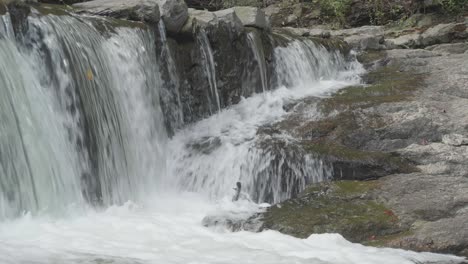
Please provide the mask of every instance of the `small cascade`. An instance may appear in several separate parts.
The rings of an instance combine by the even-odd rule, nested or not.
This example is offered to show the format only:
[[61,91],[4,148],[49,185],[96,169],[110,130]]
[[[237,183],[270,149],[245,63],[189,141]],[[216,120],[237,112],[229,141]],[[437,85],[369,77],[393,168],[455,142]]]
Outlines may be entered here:
[[250,47],[254,55],[254,58],[258,65],[262,87],[262,91],[264,92],[268,90],[267,84],[268,86],[267,71],[266,62],[263,48],[261,44],[261,40],[258,35],[253,32],[249,32],[247,35],[247,39]]
[[[208,37],[204,29],[200,29],[197,35],[197,40],[199,44],[201,53],[203,59],[202,63],[206,77],[208,78],[209,86],[209,94],[208,98],[210,103],[210,110],[211,114],[221,110],[220,99],[219,99],[217,83],[216,74],[215,64],[211,47],[209,41]],[[214,103],[216,108],[214,111],[212,108]]]
[[[279,47],[275,49],[276,74],[278,77],[278,85],[288,87],[303,87],[307,89],[313,83],[323,80],[331,80],[329,79],[342,80],[355,79],[360,77],[357,73],[363,72],[361,65],[355,60],[348,62],[339,50],[328,51],[324,46],[315,43],[311,40],[306,39],[302,40],[291,41],[286,47]],[[334,91],[322,91],[328,93]]]
[[164,116],[166,120],[166,126],[170,132],[172,132],[182,127],[184,123],[184,117],[180,93],[180,82],[176,66],[168,42],[167,43],[166,30],[162,19],[158,24],[158,28],[160,48],[159,60],[161,65],[166,65],[166,67],[161,67],[160,70],[163,76],[167,76],[166,80],[163,77],[164,84],[161,90],[161,98],[164,112]]
[[317,96],[359,82],[357,75],[361,69],[358,62],[348,62],[340,52],[330,52],[325,48],[312,42],[298,40],[285,47],[279,47],[275,51],[276,70],[281,87],[273,91],[251,97],[176,134],[169,144],[170,155],[168,176],[179,189],[206,193],[212,198],[216,199],[229,194],[237,181],[241,181],[244,189],[255,202],[278,202],[293,196],[299,192],[309,183],[325,180],[331,177],[330,169],[319,160],[307,154],[287,135],[271,136],[258,134],[258,127],[279,121],[286,113],[283,107],[289,102],[309,96]]

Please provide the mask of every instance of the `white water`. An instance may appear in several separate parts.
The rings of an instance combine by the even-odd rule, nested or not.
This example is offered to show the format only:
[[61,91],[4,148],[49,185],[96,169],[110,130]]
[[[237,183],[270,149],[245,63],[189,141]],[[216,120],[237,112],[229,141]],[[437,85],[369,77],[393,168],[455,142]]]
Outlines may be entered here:
[[259,71],[260,78],[262,86],[262,90],[264,93],[267,89],[267,81],[266,62],[263,47],[261,44],[261,40],[259,36],[254,32],[250,32],[247,34],[247,38],[250,48],[251,48],[254,55],[255,61],[257,62]]
[[[209,91],[208,95],[210,104],[210,109],[212,115],[221,109],[219,96],[218,91],[216,75],[215,64],[213,56],[213,52],[210,45],[208,37],[204,29],[200,29],[200,31],[197,36],[197,40],[199,43],[201,54],[203,59],[202,63],[205,73],[206,77],[208,78],[209,86]],[[211,109],[214,103],[216,108],[215,110]]]
[[[298,46],[277,49],[276,54],[278,60],[286,63],[299,52],[321,58],[316,65],[313,59],[290,72],[279,66],[278,72],[286,72],[286,83],[303,74],[304,69],[315,71],[314,65],[328,68],[309,81],[298,84],[296,89],[282,88],[246,99],[239,104],[180,132],[166,145],[158,106],[149,107],[150,102],[154,103],[150,90],[158,86],[158,78],[153,77],[152,61],[143,61],[152,57],[151,36],[137,29],[118,31],[108,39],[101,38],[93,28],[74,21],[59,22],[55,21],[36,22],[44,29],[48,47],[56,52],[56,65],[61,65],[58,94],[62,95],[61,87],[69,86],[66,76],[71,77],[68,60],[54,36],[58,35],[67,45],[67,51],[74,53],[74,65],[82,79],[80,89],[86,89],[89,100],[103,100],[87,105],[108,118],[95,121],[105,148],[110,145],[111,153],[101,153],[103,181],[110,189],[106,199],[108,203],[129,199],[136,200],[121,206],[111,206],[101,210],[88,209],[70,210],[58,217],[42,211],[25,214],[13,220],[3,220],[0,224],[0,264],[29,264],[70,263],[74,264],[131,263],[226,263],[266,263],[403,264],[418,261],[457,260],[457,258],[431,254],[421,254],[399,250],[379,249],[349,243],[336,234],[314,235],[307,239],[298,239],[272,231],[257,233],[241,232],[231,233],[221,229],[215,230],[201,226],[202,217],[222,211],[234,214],[249,214],[259,210],[256,204],[244,202],[234,203],[229,201],[234,183],[241,179],[248,193],[254,189],[256,174],[265,170],[272,158],[255,147],[256,130],[259,126],[279,120],[286,114],[282,107],[289,102],[311,95],[322,95],[358,81],[355,76],[360,70],[344,63],[334,71],[326,58],[328,53],[307,54]],[[60,103],[52,100],[52,92],[39,84],[40,77],[28,65],[38,65],[37,61],[16,49],[12,40],[0,39],[1,58],[7,58],[10,64],[2,64],[1,81],[21,80],[30,82],[30,85],[5,83],[1,88],[19,88],[15,94],[27,89],[26,95],[18,96],[23,101],[45,112],[31,112],[20,121],[40,120],[45,123],[35,125],[37,135],[32,134],[28,151],[38,158],[46,159],[42,163],[57,166],[57,176],[69,181],[77,181],[80,177],[76,171],[85,170],[86,166],[78,164],[81,158],[66,155],[74,152],[66,143],[59,126],[75,129],[77,117],[59,114]],[[70,189],[61,189],[62,193],[49,192],[60,179],[51,178],[51,182],[35,189],[49,199],[62,203],[80,202],[82,198],[76,191],[76,182],[66,184]],[[304,182],[320,180],[327,170],[320,162],[309,157],[299,170]],[[281,190],[277,175],[271,185],[259,190],[258,201],[273,191],[273,201],[283,200],[291,190]],[[201,140],[218,142],[202,154],[187,146]],[[85,81],[89,65],[95,65],[93,78],[99,85]],[[81,36],[74,35],[76,27],[87,34]],[[46,173],[36,169],[40,179],[46,179]],[[4,150],[9,142],[0,138]],[[128,186],[124,181],[130,179],[135,186]],[[15,62],[22,71],[14,73]],[[2,133],[14,126],[0,127]],[[51,158],[71,160],[53,162]],[[22,205],[33,211],[35,206]],[[33,168],[41,168],[39,161]],[[197,191],[188,194],[187,189]],[[41,149],[48,150],[38,154]],[[81,48],[75,50],[75,44]]]
[[136,263],[167,264],[235,264],[239,263],[266,264],[377,264],[408,264],[420,261],[456,260],[457,258],[427,253],[423,254],[393,249],[378,249],[350,243],[337,234],[313,235],[307,239],[298,239],[272,231],[268,231],[260,233],[216,231],[201,226],[200,221],[206,213],[221,207],[226,208],[229,202],[221,202],[217,205],[194,194],[182,193],[176,196],[166,196],[152,197],[150,206],[142,208],[130,203],[121,207],[112,207],[102,212],[91,212],[86,215],[61,219],[33,218],[26,216],[13,222],[0,224],[0,264],[38,264],[61,263],[99,264],[103,263],[124,264]]

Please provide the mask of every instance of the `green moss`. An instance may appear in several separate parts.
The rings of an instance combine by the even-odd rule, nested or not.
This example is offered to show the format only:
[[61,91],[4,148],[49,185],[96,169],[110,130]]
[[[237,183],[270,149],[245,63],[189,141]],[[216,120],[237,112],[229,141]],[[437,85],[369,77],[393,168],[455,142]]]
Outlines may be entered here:
[[237,6],[246,6],[259,7],[263,7],[263,3],[262,1],[252,0],[222,0],[222,4],[223,8],[229,8]]
[[356,162],[372,164],[386,164],[389,168],[393,168],[396,172],[405,173],[409,173],[418,171],[417,167],[416,167],[401,157],[390,153],[371,151],[364,151],[355,149],[327,141],[323,141],[321,142],[304,142],[304,149],[308,152],[319,155],[323,157],[332,157],[338,160],[349,162],[355,161]]
[[425,76],[423,74],[411,73],[400,71],[398,65],[379,68],[378,70],[368,73],[367,78],[371,83],[370,85],[366,85],[349,87],[340,91],[331,97],[322,101],[320,108],[323,112],[328,113],[334,110],[342,110],[360,108],[368,108],[380,104],[385,103],[402,101],[411,98],[413,92],[423,85]]
[[43,4],[38,4],[40,5],[34,5],[34,7],[40,14],[45,15],[57,15],[55,16],[71,15],[69,14],[75,10],[70,6],[66,5],[65,5]]
[[348,239],[355,242],[364,241],[375,234],[384,235],[392,234],[399,231],[397,225],[398,217],[383,204],[363,197],[367,197],[368,193],[376,189],[379,185],[374,181],[363,182],[351,181],[341,181],[314,185],[308,188],[298,199],[292,200],[282,203],[280,207],[276,206],[272,207],[267,213],[264,218],[265,224],[288,234],[303,238],[315,233],[332,233],[336,232],[341,234]]

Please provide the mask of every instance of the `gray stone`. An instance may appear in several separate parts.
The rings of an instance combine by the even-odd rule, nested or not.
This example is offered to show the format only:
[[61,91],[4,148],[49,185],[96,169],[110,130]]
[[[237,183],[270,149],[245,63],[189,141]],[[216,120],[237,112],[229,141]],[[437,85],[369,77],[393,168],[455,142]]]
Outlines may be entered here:
[[386,39],[385,41],[385,45],[387,49],[408,48],[416,47],[420,46],[421,40],[421,35],[416,33],[411,34],[403,35],[402,36],[392,39]]
[[229,24],[235,28],[236,30],[240,31],[240,29],[243,25],[241,21],[234,10],[232,9],[226,9],[224,10],[216,11],[215,14],[219,21],[223,21]]
[[125,19],[155,23],[159,21],[160,17],[158,2],[155,0],[96,0],[88,2],[74,4],[73,6],[77,8],[79,11],[97,15],[109,16],[121,19]]
[[466,31],[467,27],[465,23],[450,23],[448,24],[439,24],[435,26],[430,28],[421,34],[421,45],[426,46],[443,43],[448,43],[455,39],[464,39],[468,37]]
[[344,41],[354,48],[361,50],[380,50],[384,48],[384,37],[381,35],[369,35],[363,34],[365,35],[354,35],[347,37],[344,38]]
[[345,29],[332,31],[330,32],[332,36],[344,36],[361,35],[380,36],[384,34],[384,27],[380,26],[363,26],[361,27],[353,28],[349,29]]
[[188,9],[186,4],[184,0],[156,0],[159,6],[160,10],[161,17],[164,22],[166,29],[169,33],[176,33],[180,31],[184,25],[188,18]]
[[447,134],[442,137],[442,142],[448,145],[455,146],[457,146],[468,145],[468,137],[458,134]]
[[181,33],[192,34],[194,24],[202,27],[206,27],[210,24],[215,24],[217,23],[217,19],[216,15],[212,12],[207,11],[203,10],[198,10],[190,8],[188,10],[188,18],[184,25],[180,31]]
[[453,43],[448,44],[443,44],[431,46],[426,48],[428,50],[441,54],[460,54],[464,53],[468,51],[468,43]]
[[253,27],[255,27],[261,29],[269,29],[269,25],[264,12],[261,9],[253,7],[242,6],[240,7],[233,7],[233,9],[237,15],[244,26]]
[[221,21],[228,25],[232,29],[237,32],[241,32],[243,27],[242,23],[235,13],[233,9],[228,9],[212,12],[201,10],[189,9],[189,17],[181,30],[181,33],[186,33],[192,34],[193,29],[195,26],[204,28],[213,27],[218,27]]

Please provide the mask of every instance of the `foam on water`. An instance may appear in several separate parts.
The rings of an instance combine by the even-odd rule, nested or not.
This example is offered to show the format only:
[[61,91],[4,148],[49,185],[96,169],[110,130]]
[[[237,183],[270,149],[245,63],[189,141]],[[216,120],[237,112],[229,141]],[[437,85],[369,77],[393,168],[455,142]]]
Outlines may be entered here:
[[[32,218],[28,215],[18,220],[0,225],[0,264],[14,264],[33,263],[37,264],[60,263],[174,263],[212,263],[225,264],[246,263],[323,264],[327,263],[340,264],[408,264],[416,262],[462,260],[454,257],[425,253],[417,253],[393,249],[379,249],[351,243],[336,234],[313,235],[306,239],[300,239],[270,231],[259,233],[217,231],[200,226],[200,222],[204,215],[210,211],[227,206],[225,201],[219,204],[214,204],[194,193],[183,193],[177,196],[165,196],[153,197],[152,204],[141,207],[130,202],[121,207],[112,207],[102,212],[90,212],[86,215],[65,219]],[[232,204],[231,209],[237,207]]]

